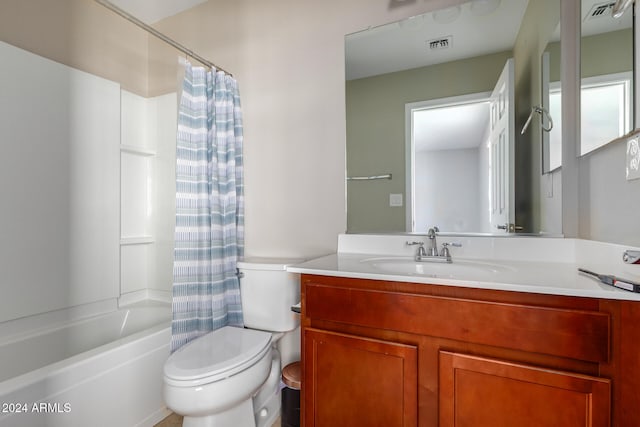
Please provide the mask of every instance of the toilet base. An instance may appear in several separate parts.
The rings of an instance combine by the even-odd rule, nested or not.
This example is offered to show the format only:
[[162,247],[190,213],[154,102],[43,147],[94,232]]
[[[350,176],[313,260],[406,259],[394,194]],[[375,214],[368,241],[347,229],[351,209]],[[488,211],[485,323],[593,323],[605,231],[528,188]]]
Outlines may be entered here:
[[278,389],[263,405],[260,409],[255,412],[255,427],[271,427],[275,423],[276,419],[280,416],[281,410],[281,394]]
[[279,352],[274,348],[272,354],[272,360],[270,372],[265,382],[253,398],[253,402],[255,418],[255,427],[271,427],[280,413],[280,371],[281,365]]
[[183,421],[183,427],[227,427],[231,426],[238,427],[255,427],[255,423],[252,399],[248,399],[240,404],[229,409],[223,412],[217,413],[213,415],[200,417],[194,417],[184,416]]
[[271,427],[280,414],[281,401],[279,383],[280,385],[280,357],[278,351],[273,349],[271,356],[269,374],[264,382],[255,395],[228,409],[211,415],[199,416],[192,416],[184,415],[182,427]]

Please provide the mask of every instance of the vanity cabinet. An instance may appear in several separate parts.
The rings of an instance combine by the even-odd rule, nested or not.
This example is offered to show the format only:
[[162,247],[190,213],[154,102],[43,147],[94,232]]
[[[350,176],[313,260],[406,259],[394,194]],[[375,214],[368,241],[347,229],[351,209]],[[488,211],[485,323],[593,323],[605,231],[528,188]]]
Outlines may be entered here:
[[302,274],[302,419],[304,427],[355,426],[536,426],[640,426],[640,418],[632,408],[640,408],[640,353],[637,349],[640,337],[635,328],[640,322],[638,303],[587,298],[559,296]]
[[608,426],[610,417],[610,380],[496,360],[455,353],[441,352],[439,362],[439,427],[468,426],[558,426],[569,427]]
[[313,425],[322,426],[392,426],[413,427],[417,425],[417,346],[307,328],[305,332],[305,350],[307,369],[315,374],[307,391],[308,398],[313,404],[314,410]]

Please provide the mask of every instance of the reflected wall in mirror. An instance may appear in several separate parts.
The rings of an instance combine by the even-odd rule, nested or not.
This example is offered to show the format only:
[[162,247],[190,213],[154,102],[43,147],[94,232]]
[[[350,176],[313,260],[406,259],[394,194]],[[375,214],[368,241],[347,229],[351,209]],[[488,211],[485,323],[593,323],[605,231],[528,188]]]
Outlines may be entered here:
[[[533,105],[541,105],[541,55],[559,24],[560,0],[475,1],[346,36],[347,176],[352,177],[392,174],[393,180],[347,181],[347,231],[351,233],[366,232],[425,232],[425,227],[439,226],[442,232],[480,233],[506,233],[495,227],[507,223],[522,227],[522,231],[561,233],[561,229],[544,229],[541,225],[540,181],[541,171],[539,130],[533,129],[520,136],[520,131]],[[447,126],[441,117],[426,130],[419,130],[412,125],[412,116],[435,105],[449,109],[451,101],[483,97],[493,113],[483,112],[481,121],[450,109],[443,114],[451,124]],[[497,80],[511,57],[513,60],[512,84],[514,96],[509,103]],[[511,130],[492,139],[490,117],[502,117],[508,110],[512,113]],[[440,142],[438,153],[420,149],[422,137]],[[497,224],[496,205],[508,215]],[[398,195],[404,195],[402,206],[396,204]],[[501,161],[505,166],[499,172],[496,166]],[[506,188],[501,199],[497,188]],[[497,86],[498,90],[491,104],[490,98]]]
[[581,95],[581,134],[580,155],[586,154],[629,132],[632,128],[633,106],[632,88],[633,74],[633,7],[628,7],[620,17],[614,18],[612,12],[615,1],[582,0],[581,69],[582,84]]
[[[587,154],[630,132],[633,128],[633,7],[626,9],[619,18],[614,18],[612,14],[615,1],[581,0],[581,122],[580,155]],[[551,43],[547,51],[550,67],[549,100],[549,108],[553,117],[559,116],[561,95],[559,72],[560,49],[556,43]],[[561,166],[561,121],[558,120],[552,132],[545,137],[543,156],[545,173],[555,170]]]

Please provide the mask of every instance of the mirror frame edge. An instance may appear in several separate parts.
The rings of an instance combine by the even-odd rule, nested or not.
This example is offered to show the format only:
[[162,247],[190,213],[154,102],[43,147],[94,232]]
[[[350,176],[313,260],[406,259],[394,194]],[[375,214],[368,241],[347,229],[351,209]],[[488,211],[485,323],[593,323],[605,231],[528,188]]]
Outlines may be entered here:
[[561,112],[563,124],[562,129],[562,223],[562,233],[567,238],[579,238],[579,177],[578,171],[579,161],[578,150],[580,138],[580,76],[581,1],[577,0],[561,0],[561,81],[563,93],[561,107]]
[[640,19],[635,3],[632,5],[633,11],[633,40],[634,58],[633,65],[634,69],[633,74],[633,94],[634,98],[633,102],[634,108],[634,115],[633,128],[632,132],[635,133],[639,131],[640,119],[640,90],[638,87],[638,83],[640,83],[640,42],[638,39],[638,28],[640,28]]

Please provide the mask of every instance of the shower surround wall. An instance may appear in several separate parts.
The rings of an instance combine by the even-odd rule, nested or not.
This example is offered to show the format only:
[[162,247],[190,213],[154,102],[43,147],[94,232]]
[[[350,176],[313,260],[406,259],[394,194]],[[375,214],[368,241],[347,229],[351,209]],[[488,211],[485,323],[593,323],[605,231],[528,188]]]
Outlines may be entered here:
[[0,212],[3,240],[0,251],[1,291],[3,297],[0,301],[0,322],[50,311],[118,297],[119,193],[120,88],[118,84],[65,66],[2,43],[0,47],[2,96],[0,123],[4,152],[0,159],[0,192],[4,206]]
[[175,151],[176,95],[172,94],[148,99],[121,90],[119,84],[63,65],[0,42],[0,56],[4,65],[0,69],[3,98],[0,122],[4,152],[0,159],[0,192],[3,198],[3,208],[0,212],[3,240],[0,250],[1,292],[0,323],[63,309],[71,317],[116,309],[118,298],[124,303],[146,298],[169,299],[171,284],[172,237],[173,169],[171,161]]

